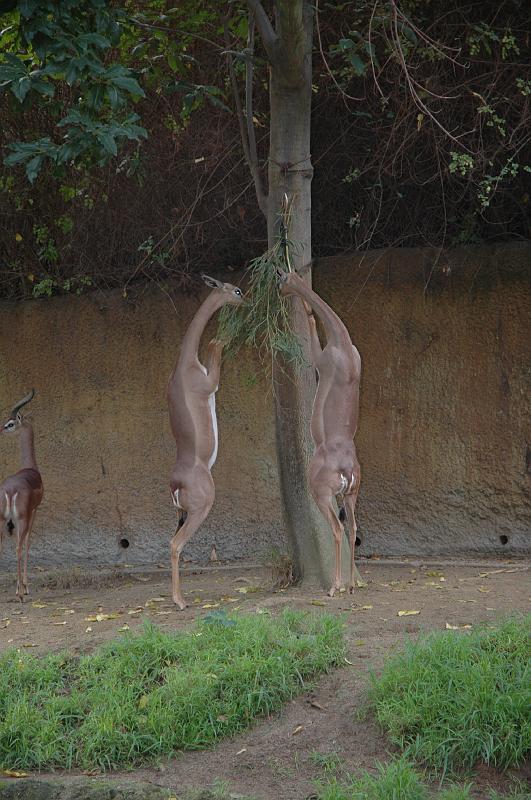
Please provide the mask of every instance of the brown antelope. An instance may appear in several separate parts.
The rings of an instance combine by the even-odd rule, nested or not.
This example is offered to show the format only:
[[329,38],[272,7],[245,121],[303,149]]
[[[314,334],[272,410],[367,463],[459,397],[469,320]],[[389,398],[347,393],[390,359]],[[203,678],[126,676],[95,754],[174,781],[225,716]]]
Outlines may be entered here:
[[179,524],[171,542],[172,584],[173,601],[181,610],[186,607],[180,587],[179,562],[181,553],[185,545],[207,517],[214,502],[215,492],[211,471],[217,457],[218,445],[218,432],[215,405],[215,394],[218,389],[223,342],[214,339],[209,342],[205,366],[200,362],[198,354],[201,337],[208,322],[215,312],[226,304],[239,304],[244,300],[240,288],[203,275],[204,282],[213,289],[195,315],[182,341],[178,358],[168,385],[167,396],[171,428],[176,444],[177,454],[170,481],[173,502],[179,513]]
[[[359,404],[359,388],[361,369],[361,357],[351,341],[347,328],[334,311],[305,282],[296,272],[279,272],[280,293],[284,296],[295,295],[301,298],[307,311],[310,328],[312,361],[318,374],[318,384],[313,406],[311,422],[311,433],[315,448],[310,462],[308,475],[311,493],[319,509],[331,527],[335,543],[335,576],[329,592],[330,597],[342,589],[341,572],[341,550],[343,527],[334,507],[334,497],[338,499],[345,512],[349,530],[350,557],[350,572],[349,591],[353,592],[355,568],[354,560],[357,528],[355,517],[355,508],[360,482],[360,469],[353,440],[357,427]],[[326,336],[326,344],[322,349],[312,311],[316,313],[322,323]]]
[[[16,594],[22,603],[24,595],[29,595],[27,571],[27,566],[31,532],[36,511],[43,498],[43,486],[41,476],[35,459],[33,429],[29,421],[21,415],[21,409],[33,399],[35,392],[33,390],[16,404],[1,429],[3,434],[19,436],[22,468],[15,474],[7,478],[0,486],[0,512],[3,523],[0,527],[0,551],[4,532],[11,534],[15,530],[17,538],[17,583]],[[22,573],[22,555],[24,549],[24,564]]]

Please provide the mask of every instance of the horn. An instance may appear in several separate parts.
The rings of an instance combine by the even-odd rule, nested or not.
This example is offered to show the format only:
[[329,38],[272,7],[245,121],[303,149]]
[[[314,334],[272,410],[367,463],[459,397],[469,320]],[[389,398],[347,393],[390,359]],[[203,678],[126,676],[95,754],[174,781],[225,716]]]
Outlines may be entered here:
[[211,288],[219,288],[219,289],[223,288],[224,284],[218,280],[209,276],[205,274],[201,274],[201,277],[205,284]]
[[35,390],[33,388],[27,395],[14,406],[11,412],[11,418],[14,418],[21,408],[30,402],[33,398],[35,394]]

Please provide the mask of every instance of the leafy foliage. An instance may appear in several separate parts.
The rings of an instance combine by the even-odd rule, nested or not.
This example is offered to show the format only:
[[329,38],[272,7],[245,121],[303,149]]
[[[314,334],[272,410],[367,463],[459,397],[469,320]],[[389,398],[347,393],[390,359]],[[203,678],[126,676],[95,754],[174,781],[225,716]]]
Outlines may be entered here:
[[340,663],[343,653],[341,622],[330,616],[313,617],[290,611],[275,620],[266,615],[238,616],[231,619],[213,615],[190,631],[168,634],[148,624],[139,635],[129,634],[78,660],[66,654],[36,658],[21,651],[10,651],[0,656],[0,766],[29,769],[82,767],[107,769],[115,766],[139,764],[182,749],[202,749],[222,738],[247,728],[257,716],[273,713],[287,700],[304,690],[312,677]]
[[57,126],[63,129],[59,143],[48,136],[26,142],[11,142],[5,163],[9,166],[25,163],[27,177],[32,184],[46,161],[59,166],[81,159],[101,165],[117,154],[118,142],[125,139],[138,140],[147,136],[146,130],[138,124],[139,117],[126,108],[131,102],[146,95],[131,69],[120,64],[108,63],[108,56],[120,41],[123,12],[102,0],[69,0],[65,2],[33,0],[20,0],[0,35],[0,89],[8,92],[26,109],[35,106],[57,119]]
[[[0,4],[1,85],[0,106],[3,122],[0,145],[11,166],[0,168],[0,267],[1,295],[15,298],[37,294],[44,285],[54,294],[96,286],[105,288],[155,280],[162,289],[195,290],[200,271],[216,274],[247,263],[264,248],[265,230],[242,155],[237,120],[226,108],[235,106],[227,87],[223,4],[195,0],[106,3],[101,0],[34,1]],[[409,0],[392,5],[386,2],[332,3],[322,0],[316,5],[312,147],[315,170],[312,205],[313,251],[316,257],[354,250],[393,246],[448,246],[529,237],[531,77],[527,31],[531,26],[531,5],[525,0],[509,0],[501,6],[493,0],[469,6],[461,0]],[[262,174],[267,170],[268,74],[262,46],[257,36],[253,117]],[[247,31],[246,1],[236,0],[227,28],[242,93]],[[46,226],[58,256],[48,261],[32,231]],[[31,39],[32,26],[52,26],[53,37],[45,30]],[[39,10],[58,6],[58,14],[47,20]],[[60,222],[66,215],[73,223],[68,231]],[[41,36],[47,60],[36,50]]]
[[245,301],[244,305],[236,307],[226,306],[221,311],[218,332],[219,338],[228,343],[228,351],[236,352],[243,344],[257,350],[263,361],[267,362],[277,356],[282,356],[286,362],[304,363],[300,343],[291,326],[288,300],[279,296],[277,270],[286,268],[280,241],[270,250],[252,261],[247,271],[249,278]]
[[531,748],[531,722],[528,711],[531,703],[530,661],[531,617],[523,621],[509,620],[498,626],[475,630],[470,636],[437,633],[408,645],[404,652],[386,661],[380,677],[373,679],[372,700],[377,718],[394,743],[406,750],[406,755],[443,770],[472,766],[480,762],[504,768],[521,763]]

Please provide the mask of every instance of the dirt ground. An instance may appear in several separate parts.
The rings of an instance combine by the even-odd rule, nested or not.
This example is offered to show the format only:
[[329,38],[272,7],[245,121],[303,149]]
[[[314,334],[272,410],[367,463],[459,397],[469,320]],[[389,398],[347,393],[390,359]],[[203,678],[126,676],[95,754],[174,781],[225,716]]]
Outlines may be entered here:
[[[183,612],[176,611],[170,598],[169,573],[164,568],[155,573],[123,570],[119,573],[88,575],[74,571],[58,575],[34,572],[32,594],[23,605],[15,600],[13,576],[3,576],[0,588],[0,648],[31,648],[34,653],[65,649],[84,654],[128,628],[133,631],[147,619],[168,630],[178,630],[193,623],[214,608],[276,614],[286,606],[344,615],[348,652],[344,667],[319,680],[312,691],[287,704],[279,715],[256,723],[253,728],[206,751],[181,754],[153,768],[136,770],[134,778],[174,789],[206,787],[218,779],[227,782],[232,791],[266,800],[303,800],[315,792],[313,781],[323,773],[315,762],[315,753],[339,755],[346,772],[373,767],[376,760],[386,760],[390,744],[365,712],[369,670],[379,668],[385,656],[406,637],[430,630],[448,630],[448,635],[466,635],[469,626],[492,621],[513,611],[530,609],[531,593],[528,566],[520,561],[502,563],[466,564],[362,561],[359,569],[367,585],[351,596],[344,594],[332,599],[318,588],[272,590],[270,572],[254,567],[222,567],[188,575],[182,580],[189,607]],[[491,769],[479,769],[475,776],[477,798],[487,798],[489,787],[504,790],[509,782]],[[530,778],[525,768],[513,774],[520,778]]]

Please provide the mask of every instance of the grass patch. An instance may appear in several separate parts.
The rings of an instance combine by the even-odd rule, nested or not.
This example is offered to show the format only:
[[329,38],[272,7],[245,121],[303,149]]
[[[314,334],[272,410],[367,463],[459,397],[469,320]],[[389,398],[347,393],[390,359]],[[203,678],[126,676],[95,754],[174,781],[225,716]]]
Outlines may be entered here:
[[419,775],[403,757],[386,765],[378,763],[376,767],[377,772],[373,775],[365,771],[358,777],[342,782],[335,778],[328,781],[326,785],[320,786],[318,796],[319,800],[427,800],[428,792]]
[[371,699],[378,721],[388,733],[392,741],[413,758],[444,772],[450,769],[468,768],[479,762],[502,768],[519,765],[531,748],[531,719],[528,711],[531,706],[530,638],[531,616],[521,620],[511,619],[493,628],[481,628],[467,636],[450,633],[437,633],[408,644],[403,652],[389,659],[378,678],[373,679]]
[[[474,800],[473,784],[458,785],[454,784],[442,789],[432,790],[425,783],[422,775],[417,772],[404,756],[385,764],[377,763],[375,775],[365,771],[358,776],[348,778],[342,781],[334,776],[319,785],[315,800]],[[521,786],[508,794],[502,795],[490,791],[488,800],[528,800],[531,796],[528,790]]]
[[39,658],[21,651],[11,651],[0,658],[0,765],[10,769],[78,768],[109,768],[149,762],[182,749],[200,749],[248,727],[256,717],[276,711],[287,700],[305,689],[310,678],[340,663],[343,656],[342,623],[331,616],[312,617],[303,613],[287,611],[276,620],[265,615],[241,616],[230,619],[219,613],[187,632],[167,633],[147,624],[139,635],[129,634],[78,660],[63,654]]

